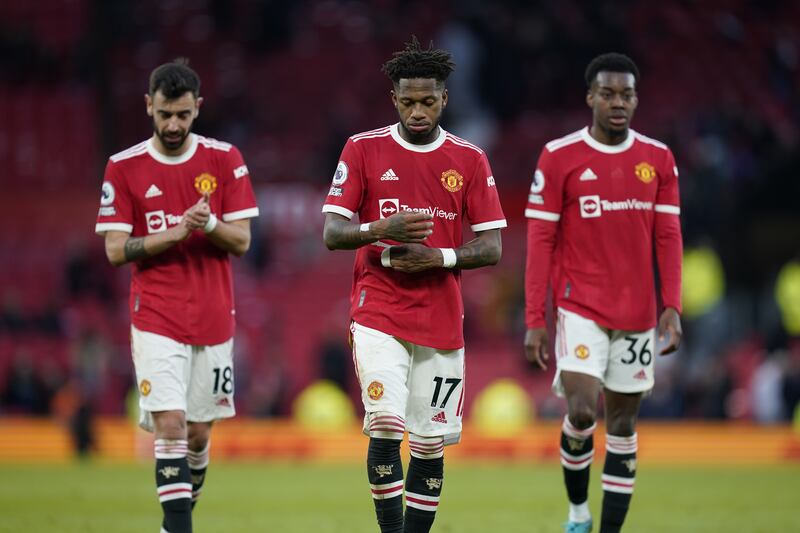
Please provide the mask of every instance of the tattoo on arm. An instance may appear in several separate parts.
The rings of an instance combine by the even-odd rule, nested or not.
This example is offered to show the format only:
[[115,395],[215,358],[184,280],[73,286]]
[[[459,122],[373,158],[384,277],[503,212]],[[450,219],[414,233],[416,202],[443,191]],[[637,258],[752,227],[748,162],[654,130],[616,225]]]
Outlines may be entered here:
[[369,239],[365,233],[360,230],[360,225],[344,220],[336,220],[329,222],[328,227],[329,237],[328,241],[333,249],[355,249],[360,247],[369,242],[374,242],[374,239]]
[[149,256],[145,249],[144,244],[145,237],[135,237],[133,238],[128,238],[124,245],[124,253],[126,261],[130,262],[138,260]]
[[457,258],[456,268],[463,269],[472,269],[495,264],[499,261],[501,252],[499,246],[499,240],[478,237],[455,250]]

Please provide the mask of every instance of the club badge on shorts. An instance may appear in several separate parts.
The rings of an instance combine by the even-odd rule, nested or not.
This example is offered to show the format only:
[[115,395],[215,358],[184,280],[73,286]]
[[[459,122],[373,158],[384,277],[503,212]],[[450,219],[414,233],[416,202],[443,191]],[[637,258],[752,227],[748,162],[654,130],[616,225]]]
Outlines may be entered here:
[[145,380],[142,380],[139,386],[140,391],[143,396],[148,396],[151,391],[151,384],[148,380],[144,379]]
[[203,173],[195,178],[194,185],[197,191],[200,195],[207,193],[212,194],[216,190],[217,186],[217,181],[216,177],[208,173]]
[[384,387],[382,383],[378,381],[374,381],[369,384],[367,391],[368,395],[373,401],[376,401],[383,397],[384,391]]
[[578,345],[575,349],[575,356],[580,359],[586,359],[590,356],[590,352],[587,346],[580,344],[582,345]]

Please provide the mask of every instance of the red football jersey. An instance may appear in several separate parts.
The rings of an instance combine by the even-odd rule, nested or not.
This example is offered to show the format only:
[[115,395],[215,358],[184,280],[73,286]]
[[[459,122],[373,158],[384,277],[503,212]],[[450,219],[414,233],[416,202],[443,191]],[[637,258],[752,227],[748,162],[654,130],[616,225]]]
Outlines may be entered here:
[[[136,237],[160,232],[179,223],[185,210],[196,203],[205,191],[210,192],[210,210],[225,222],[258,216],[258,211],[247,168],[238,149],[230,144],[190,133],[188,151],[181,156],[169,157],[157,152],[150,139],[112,156],[106,167],[99,212],[95,229],[98,235],[110,230],[127,232]],[[222,343],[234,335],[234,312],[232,278],[229,254],[210,242],[203,232],[198,230],[184,241],[153,257],[132,263],[130,309],[133,325],[138,329],[167,336],[180,342],[196,345],[210,345]]]
[[663,305],[680,309],[682,241],[679,218],[680,208],[678,173],[672,153],[666,145],[631,130],[625,142],[614,146],[602,144],[591,137],[588,127],[548,143],[542,151],[533,180],[525,214],[529,219],[526,276],[526,321],[529,328],[544,326],[546,292],[549,278],[552,284],[555,304],[593,320],[602,326],[614,329],[642,331],[656,324],[656,303],[653,255],[654,247],[659,269]]
[[[463,224],[467,221],[474,232],[506,227],[506,223],[488,160],[480,148],[441,129],[437,140],[427,145],[414,145],[401,138],[397,124],[350,137],[344,148],[322,211],[336,213],[351,219],[357,212],[361,223],[389,217],[400,211],[428,212],[433,216],[433,232],[424,244],[437,248],[457,248],[463,244]],[[357,322],[420,345],[449,350],[463,347],[463,308],[459,270],[440,268],[412,274],[399,272],[381,265],[381,244],[398,244],[392,240],[361,247],[356,252],[351,300],[351,318]]]

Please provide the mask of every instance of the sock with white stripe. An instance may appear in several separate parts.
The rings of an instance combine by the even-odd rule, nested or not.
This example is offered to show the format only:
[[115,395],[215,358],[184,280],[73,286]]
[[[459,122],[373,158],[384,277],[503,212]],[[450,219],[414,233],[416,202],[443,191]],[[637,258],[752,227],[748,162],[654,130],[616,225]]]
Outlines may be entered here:
[[428,533],[434,521],[440,498],[443,481],[443,460],[444,442],[443,437],[422,437],[409,432],[409,446],[411,454],[405,487],[406,507],[404,525],[404,533]]
[[171,533],[192,533],[191,506],[192,491],[191,478],[187,458],[188,444],[186,440],[178,440],[158,439],[154,442],[156,463],[156,482],[158,495],[164,514],[164,528]]
[[570,422],[568,416],[564,416],[560,444],[560,453],[564,480],[570,504],[569,520],[575,522],[585,522],[591,518],[587,503],[588,499],[588,491],[590,476],[590,468],[594,457],[593,433],[596,428],[596,423],[586,429],[578,429]]
[[628,511],[634,487],[637,464],[637,434],[630,436],[619,436],[607,435],[607,452],[602,479],[602,487],[604,491],[600,533],[619,533]]
[[369,445],[367,461],[367,472],[376,512],[376,517],[382,533],[403,533],[403,513],[402,504],[403,482],[403,473],[400,452],[401,440],[371,437]]
[[210,441],[208,441],[205,447],[201,450],[196,452],[191,450],[188,451],[187,460],[190,471],[190,475],[192,484],[192,509],[194,508],[201,493],[205,478],[206,472],[209,462],[209,453]]

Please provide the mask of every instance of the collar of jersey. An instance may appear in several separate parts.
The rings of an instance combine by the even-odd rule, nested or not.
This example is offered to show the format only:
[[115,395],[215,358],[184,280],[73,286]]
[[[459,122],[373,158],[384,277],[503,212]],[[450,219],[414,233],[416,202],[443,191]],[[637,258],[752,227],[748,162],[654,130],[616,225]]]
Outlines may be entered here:
[[446,141],[446,132],[443,128],[439,127],[439,135],[435,141],[424,145],[419,145],[410,143],[403,139],[399,133],[399,122],[390,127],[390,132],[392,137],[399,145],[408,150],[416,152],[423,152],[421,153],[431,152],[439,148]]
[[188,138],[190,145],[186,152],[178,156],[168,156],[161,153],[154,146],[152,136],[147,143],[147,150],[150,156],[157,161],[164,164],[173,165],[181,164],[191,159],[197,150],[198,142],[197,135],[190,133]]
[[628,135],[624,142],[617,145],[608,145],[600,142],[593,138],[589,132],[589,127],[587,126],[581,130],[581,137],[589,146],[598,151],[608,154],[617,154],[628,150],[633,144],[635,139],[636,133],[631,129],[628,130]]

